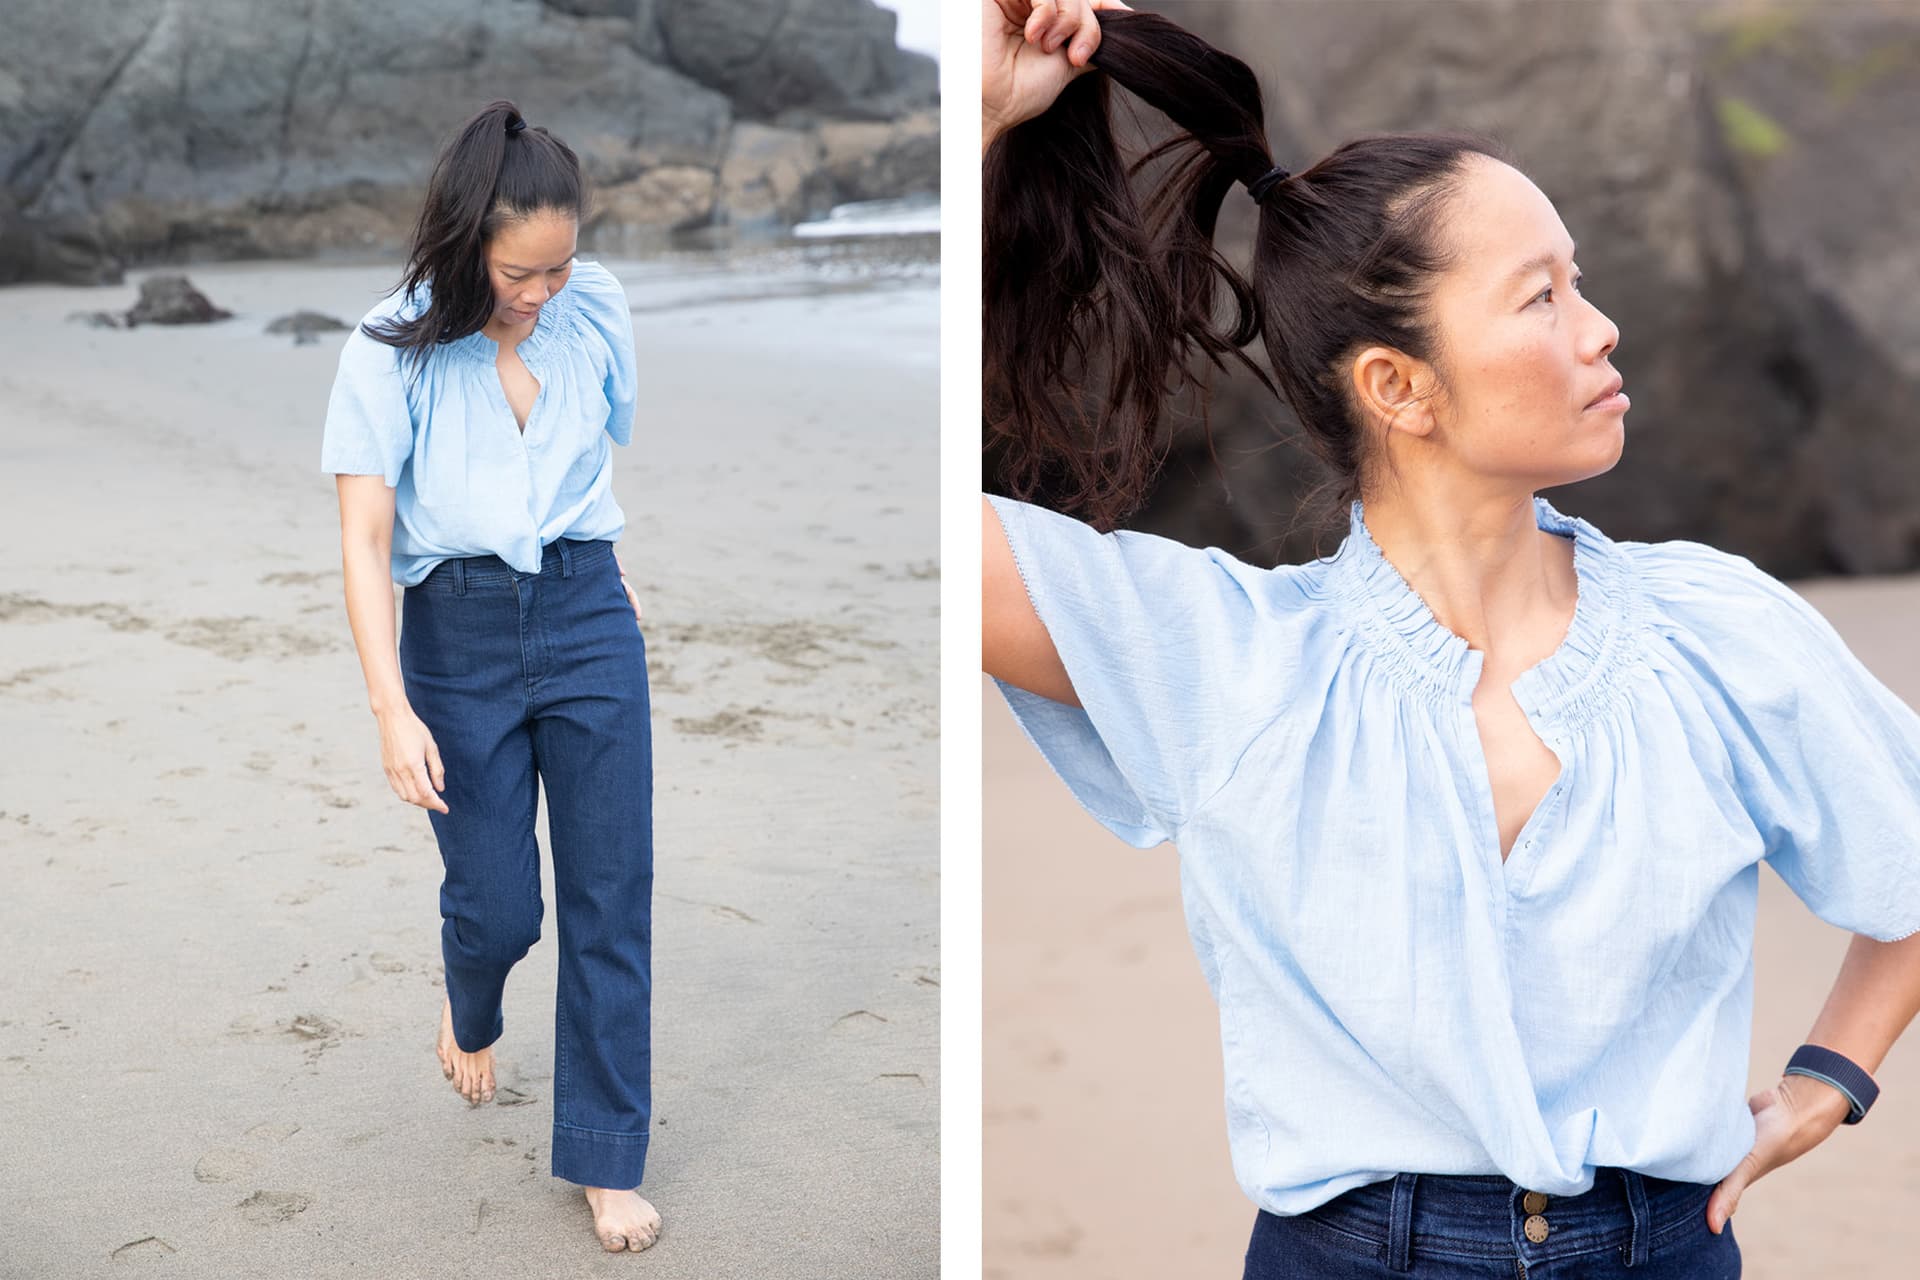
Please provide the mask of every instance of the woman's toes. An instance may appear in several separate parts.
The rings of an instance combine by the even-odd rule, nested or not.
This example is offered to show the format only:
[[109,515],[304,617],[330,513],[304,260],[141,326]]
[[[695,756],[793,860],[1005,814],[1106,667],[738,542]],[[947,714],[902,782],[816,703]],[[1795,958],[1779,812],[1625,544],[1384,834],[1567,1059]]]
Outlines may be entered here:
[[627,1247],[627,1243],[624,1237],[618,1232],[608,1232],[603,1238],[603,1247],[609,1251],[624,1251]]

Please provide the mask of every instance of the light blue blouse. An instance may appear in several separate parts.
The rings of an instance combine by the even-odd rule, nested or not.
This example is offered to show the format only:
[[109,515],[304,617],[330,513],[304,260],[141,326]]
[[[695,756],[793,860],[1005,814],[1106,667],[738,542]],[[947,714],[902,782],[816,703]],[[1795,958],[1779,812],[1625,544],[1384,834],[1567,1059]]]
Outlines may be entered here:
[[1746,1102],[1758,864],[1763,858],[1821,920],[1886,941],[1920,931],[1920,717],[1868,671],[1815,609],[1748,559],[1694,541],[1618,542],[1535,496],[1539,527],[1574,540],[1578,605],[1562,646],[1513,681],[1512,693],[1562,769],[1502,863],[1488,775],[1471,703],[1484,655],[1442,625],[1372,541],[1356,501],[1346,539],[1332,558],[1268,569],[1137,530],[1106,534],[1045,508],[992,497],[1028,592],[1083,705],[1080,709],[998,682],[1022,728],[1095,819],[1136,848],[1175,841],[1190,938],[1221,1012],[1230,1149],[1237,1180],[1259,1207],[1291,1215],[1399,1171],[1503,1175],[1550,1196],[1582,1193],[1605,1164],[1698,1183],[1724,1178],[1752,1148],[1756,1128]]
[[[435,348],[416,375],[411,358],[355,328],[342,346],[323,431],[320,468],[328,473],[379,474],[396,491],[391,576],[402,585],[415,585],[446,557],[495,554],[523,573],[539,572],[543,547],[559,538],[618,540],[625,518],[611,491],[611,442],[629,444],[638,385],[630,307],[620,282],[599,262],[576,261],[565,285],[548,299],[516,353],[541,387],[521,433],[498,375],[499,344],[481,331]],[[395,292],[369,311],[361,324],[392,314],[424,312],[432,291],[424,284],[416,296]]]

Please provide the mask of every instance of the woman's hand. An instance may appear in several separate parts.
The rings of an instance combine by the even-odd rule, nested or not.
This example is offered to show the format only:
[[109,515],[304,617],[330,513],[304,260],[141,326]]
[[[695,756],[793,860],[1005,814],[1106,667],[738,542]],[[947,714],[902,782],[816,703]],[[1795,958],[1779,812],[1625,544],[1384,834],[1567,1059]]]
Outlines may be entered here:
[[1748,1099],[1757,1126],[1754,1146],[1735,1169],[1718,1184],[1709,1199],[1707,1213],[1709,1229],[1718,1234],[1732,1215],[1745,1188],[1762,1175],[1796,1158],[1826,1139],[1844,1120],[1850,1109],[1846,1096],[1832,1086],[1804,1075],[1783,1076],[1777,1085]]
[[[620,578],[628,600],[634,610],[637,626],[642,618],[642,612],[640,603],[636,592],[628,581],[624,570],[620,570]],[[614,556],[617,570],[619,568],[617,552]]]
[[437,793],[445,787],[443,764],[429,729],[407,705],[378,716],[383,768],[394,793],[409,803],[447,813],[449,808]]
[[1095,10],[1131,10],[1119,0],[983,0],[982,120],[983,150],[1001,132],[1044,112],[1070,80],[1092,69],[1090,59],[1102,36]]

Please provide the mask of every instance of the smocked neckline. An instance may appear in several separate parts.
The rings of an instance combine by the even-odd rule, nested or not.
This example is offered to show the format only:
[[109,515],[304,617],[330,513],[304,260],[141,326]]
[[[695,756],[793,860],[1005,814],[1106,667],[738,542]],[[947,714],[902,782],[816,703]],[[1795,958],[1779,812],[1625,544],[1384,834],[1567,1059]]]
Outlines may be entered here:
[[[582,268],[600,264],[577,261],[567,284],[544,304],[533,330],[514,347],[524,363],[540,363],[555,350],[563,346],[577,326],[577,297],[573,278]],[[472,333],[436,346],[450,360],[482,364],[491,369],[496,366],[502,345],[480,329]],[[431,284],[424,282],[416,292],[408,295],[408,305],[415,308],[414,314],[424,311],[431,301]]]
[[[1579,721],[1599,708],[1611,688],[1638,613],[1638,597],[1617,545],[1587,520],[1563,514],[1543,497],[1533,496],[1537,527],[1573,539],[1577,594],[1574,616],[1557,650],[1512,680],[1512,695],[1529,716]],[[1376,544],[1365,522],[1363,500],[1351,502],[1349,532],[1332,564],[1358,635],[1413,694],[1432,700],[1452,700],[1470,704],[1486,656],[1441,622]]]
[[[539,362],[572,331],[574,318],[573,282],[570,278],[568,284],[550,297],[543,306],[532,331],[514,347],[524,364]],[[450,356],[482,363],[491,368],[496,365],[502,345],[482,330],[444,344]]]

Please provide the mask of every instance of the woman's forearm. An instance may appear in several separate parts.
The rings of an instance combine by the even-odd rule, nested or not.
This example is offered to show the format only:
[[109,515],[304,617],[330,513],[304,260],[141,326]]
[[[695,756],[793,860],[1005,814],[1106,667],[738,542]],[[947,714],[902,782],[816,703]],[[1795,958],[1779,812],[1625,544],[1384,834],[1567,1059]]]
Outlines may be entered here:
[[1835,984],[1806,1041],[1840,1052],[1869,1073],[1876,1071],[1890,1049],[1920,1010],[1920,933],[1894,942],[1882,942],[1857,933],[1851,942]]
[[347,611],[368,692],[370,710],[377,716],[408,705],[397,657],[395,612],[389,549],[375,541],[344,538],[342,548]]

